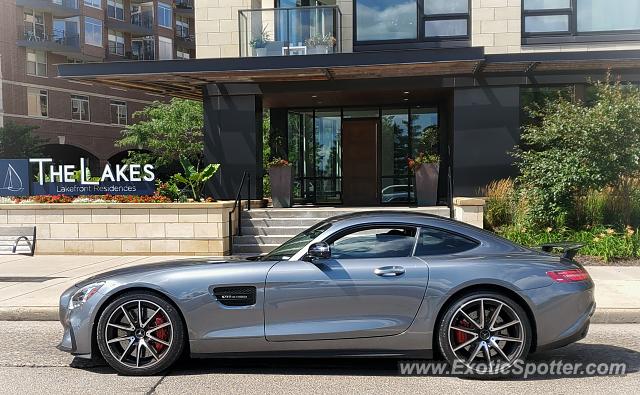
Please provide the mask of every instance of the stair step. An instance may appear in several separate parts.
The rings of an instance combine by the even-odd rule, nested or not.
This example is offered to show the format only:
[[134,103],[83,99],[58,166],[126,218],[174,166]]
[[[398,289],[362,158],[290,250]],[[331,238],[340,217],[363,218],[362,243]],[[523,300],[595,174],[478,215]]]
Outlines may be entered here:
[[302,226],[298,227],[294,226],[273,226],[269,227],[243,227],[242,229],[243,235],[255,235],[278,236],[285,236],[292,237],[300,233],[308,228],[307,226]]
[[325,219],[326,218],[261,218],[259,219],[242,219],[241,224],[243,228],[247,227],[303,227],[307,228]]
[[234,236],[234,245],[253,244],[273,244],[280,245],[288,240],[294,236],[283,235],[285,236],[280,235],[276,236],[270,235],[243,235],[241,236]]
[[298,218],[302,219],[307,218],[314,218],[323,219],[342,214],[352,212],[352,210],[328,209],[324,209],[320,210],[316,209],[294,208],[288,208],[286,209],[253,209],[250,211],[243,211],[242,217],[248,219],[265,219],[288,218]]
[[269,252],[279,246],[279,244],[233,244],[233,254],[248,254],[252,253],[256,254]]

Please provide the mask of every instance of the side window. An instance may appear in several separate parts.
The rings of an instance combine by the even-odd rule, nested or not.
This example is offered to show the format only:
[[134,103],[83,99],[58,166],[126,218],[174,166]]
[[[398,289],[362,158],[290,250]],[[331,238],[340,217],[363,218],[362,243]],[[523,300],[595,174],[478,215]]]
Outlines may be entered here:
[[379,226],[381,227],[368,227],[364,228],[360,227],[352,230],[345,234],[341,234],[337,239],[329,240],[332,258],[339,259],[385,258],[402,257],[410,256],[413,250],[415,242],[416,228],[408,227]]
[[419,237],[415,253],[416,256],[442,255],[458,253],[469,250],[476,247],[478,244],[477,242],[455,234],[440,229],[430,228],[422,228]]

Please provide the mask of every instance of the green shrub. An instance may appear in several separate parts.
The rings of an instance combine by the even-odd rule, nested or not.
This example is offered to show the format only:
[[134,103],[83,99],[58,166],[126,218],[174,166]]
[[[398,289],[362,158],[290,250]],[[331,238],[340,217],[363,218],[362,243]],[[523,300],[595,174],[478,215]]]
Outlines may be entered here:
[[486,186],[480,193],[485,196],[484,221],[485,227],[491,229],[496,229],[500,227],[512,224],[516,203],[516,198],[514,184],[512,179],[508,178],[499,180],[493,181]]
[[[520,196],[527,196],[527,222],[532,226],[542,229],[546,226],[559,227],[567,225],[577,196],[587,196],[589,190],[600,191],[609,186],[616,185],[623,177],[632,176],[640,171],[640,116],[640,89],[632,86],[624,86],[617,82],[612,83],[608,80],[594,84],[595,102],[591,107],[579,102],[574,102],[560,96],[554,101],[549,101],[533,114],[540,122],[523,127],[520,148],[514,153],[520,173],[516,180]],[[593,221],[601,216],[602,204],[595,195],[591,200],[584,201],[585,220]]]
[[640,258],[640,237],[637,230],[631,227],[627,227],[621,230],[617,230],[601,226],[577,231],[566,228],[556,229],[550,227],[542,230],[530,229],[520,226],[508,226],[497,231],[501,236],[520,244],[531,247],[535,247],[546,243],[570,241],[586,244],[579,252],[580,255],[596,256],[608,262],[615,259]]

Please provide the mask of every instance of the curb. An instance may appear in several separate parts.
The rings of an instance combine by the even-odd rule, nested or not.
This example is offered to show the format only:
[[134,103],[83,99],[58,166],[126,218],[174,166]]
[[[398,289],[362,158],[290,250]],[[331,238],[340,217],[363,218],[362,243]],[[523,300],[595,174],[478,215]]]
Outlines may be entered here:
[[[58,307],[52,307],[40,306],[38,307],[0,307],[0,321],[59,321]],[[631,324],[640,323],[640,308],[604,308],[602,309],[597,309],[591,319],[591,324]]]

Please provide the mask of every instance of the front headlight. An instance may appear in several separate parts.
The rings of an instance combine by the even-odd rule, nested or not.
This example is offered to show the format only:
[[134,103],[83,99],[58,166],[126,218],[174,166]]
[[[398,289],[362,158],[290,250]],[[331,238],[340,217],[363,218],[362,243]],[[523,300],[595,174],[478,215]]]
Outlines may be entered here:
[[71,310],[79,307],[92,297],[104,284],[104,282],[95,282],[87,285],[75,292],[69,301],[68,309]]

